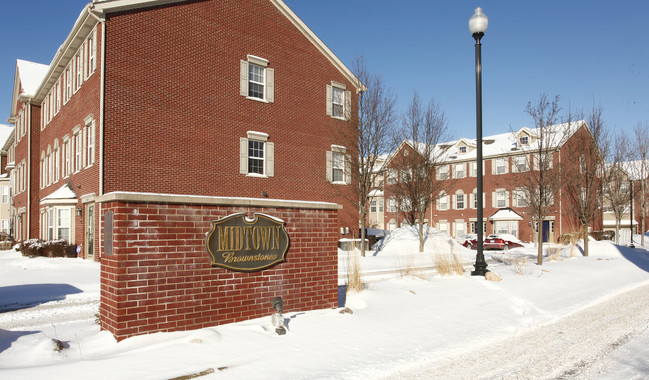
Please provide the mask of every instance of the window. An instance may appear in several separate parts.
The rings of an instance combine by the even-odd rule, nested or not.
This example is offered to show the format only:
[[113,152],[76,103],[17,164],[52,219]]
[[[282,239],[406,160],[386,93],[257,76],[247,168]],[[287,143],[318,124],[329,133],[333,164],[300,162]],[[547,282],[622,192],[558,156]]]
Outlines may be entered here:
[[89,37],[87,41],[87,55],[88,59],[87,70],[87,77],[88,77],[94,72],[96,63],[95,56],[95,34],[93,31]]
[[528,207],[527,198],[524,190],[520,189],[518,189],[514,191],[513,197],[514,207]]
[[260,100],[271,103],[274,102],[274,69],[268,67],[270,61],[259,57],[248,55],[246,60],[240,60],[240,95],[252,100]]
[[459,148],[459,152],[460,154],[464,154],[467,153],[467,147],[465,146],[460,146]]
[[437,174],[437,179],[440,180],[445,180],[449,178],[449,165],[442,165],[438,167]]
[[377,212],[377,202],[376,200],[372,200],[370,203],[370,212],[375,213]]
[[411,198],[403,197],[400,200],[400,210],[406,212],[410,212],[412,209],[412,203],[410,199]]
[[493,194],[494,199],[493,200],[493,204],[492,206],[496,208],[504,208],[509,206],[507,200],[508,196],[508,192],[506,190],[502,189],[497,189]]
[[448,210],[449,208],[449,196],[443,191],[439,194],[438,201],[438,210]]
[[344,168],[345,170],[344,154],[339,152],[332,152],[332,176],[333,182],[344,182]]
[[492,174],[503,174],[507,173],[507,168],[506,164],[507,162],[505,158],[498,158],[492,161],[494,164],[494,168]]
[[54,214],[55,209],[50,209],[48,213],[48,229],[47,240],[54,240]]
[[392,213],[397,212],[397,204],[396,199],[395,197],[392,197],[388,198],[387,208],[387,212],[391,212]]
[[464,178],[465,176],[465,170],[466,164],[464,163],[460,163],[462,164],[455,164],[455,178]]
[[240,138],[240,174],[245,174],[250,176],[265,177],[274,177],[274,143],[268,141],[268,135],[261,132],[248,131],[246,138]]
[[327,180],[328,182],[340,184],[351,184],[351,156],[346,153],[346,148],[342,146],[332,145],[331,150],[326,152]]
[[82,167],[82,142],[83,142],[80,129],[79,131],[78,129],[74,136],[74,171],[75,173],[80,171]]
[[387,184],[396,184],[398,181],[398,177],[397,170],[395,169],[388,169],[386,174],[387,180]]
[[60,177],[60,153],[59,144],[58,140],[55,140],[54,145],[54,150],[52,156],[53,161],[54,159],[53,168],[53,173],[54,177],[53,182],[55,183],[59,181]]
[[466,234],[466,223],[463,221],[456,221],[455,224],[455,236],[457,237],[461,235]]
[[441,221],[438,223],[439,227],[439,232],[441,233],[448,234],[448,222],[444,220],[445,221]]
[[62,240],[69,241],[70,237],[70,220],[71,210],[68,208],[58,208],[57,211],[57,222],[56,226],[57,230],[57,239]]
[[74,61],[76,64],[76,73],[75,88],[75,92],[79,90],[82,84],[83,80],[83,61],[81,58],[79,53],[77,53],[74,59]]
[[519,139],[520,145],[528,145],[529,143],[529,136],[521,136]]
[[460,189],[455,195],[455,209],[460,210],[461,210],[465,208],[465,195]]
[[351,115],[351,92],[346,90],[346,85],[333,81],[328,85],[326,87],[326,114],[332,117],[344,120],[348,120]]
[[63,149],[62,153],[63,165],[63,178],[68,177],[71,173],[71,141],[68,135],[63,137]]
[[514,159],[514,167],[517,172],[525,172],[529,170],[528,164],[527,161],[527,156],[516,156]]
[[2,203],[4,204],[8,204],[9,202],[9,187],[7,186],[3,186],[2,189]]
[[249,64],[249,87],[248,96],[255,98],[264,99],[265,74],[265,70],[263,67],[253,64]]
[[64,103],[67,103],[71,97],[72,93],[72,69],[70,64],[66,69],[65,74],[65,94]]
[[257,174],[264,175],[264,142],[253,140],[248,140],[248,174]]
[[95,121],[91,119],[86,121],[85,135],[86,139],[86,158],[87,166],[91,166],[95,160],[95,148],[94,150],[95,142]]

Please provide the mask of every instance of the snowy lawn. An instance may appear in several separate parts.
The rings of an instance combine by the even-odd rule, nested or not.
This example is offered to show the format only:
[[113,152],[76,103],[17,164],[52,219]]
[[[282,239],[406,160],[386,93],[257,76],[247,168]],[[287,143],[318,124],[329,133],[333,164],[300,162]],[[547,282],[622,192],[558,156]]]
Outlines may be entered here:
[[[46,321],[58,304],[91,304],[96,311],[98,295],[98,264],[75,259],[27,259],[12,251],[0,252],[0,379],[72,379],[92,377],[96,379],[166,379],[203,372],[205,379],[262,379],[335,378],[363,379],[396,376],[397,372],[414,368],[422,364],[450,358],[550,323],[623,292],[649,283],[649,256],[645,249],[631,249],[604,242],[590,241],[590,257],[582,257],[578,247],[573,258],[569,249],[560,250],[557,260],[544,262],[543,266],[535,265],[536,251],[534,247],[517,248],[505,253],[489,252],[490,270],[503,278],[502,282],[491,282],[468,274],[449,276],[423,274],[368,282],[364,291],[346,295],[346,305],[354,314],[340,314],[341,309],[285,313],[289,333],[283,336],[274,334],[270,317],[194,331],[153,334],[130,338],[117,343],[109,333],[100,331],[92,312],[79,311],[80,320],[68,315],[67,322],[30,323],[26,321],[18,326],[14,316],[32,310],[41,316],[34,321]],[[417,253],[418,246],[408,234],[396,236],[378,252],[370,252],[360,262],[362,272],[399,268],[404,265],[433,265],[433,251],[459,255],[467,262],[475,261],[475,252],[463,248],[441,234],[428,239],[427,252]],[[51,338],[62,340],[65,348],[57,353]],[[13,311],[22,305],[34,305],[32,309]],[[341,266],[347,263],[346,255],[341,253]]]

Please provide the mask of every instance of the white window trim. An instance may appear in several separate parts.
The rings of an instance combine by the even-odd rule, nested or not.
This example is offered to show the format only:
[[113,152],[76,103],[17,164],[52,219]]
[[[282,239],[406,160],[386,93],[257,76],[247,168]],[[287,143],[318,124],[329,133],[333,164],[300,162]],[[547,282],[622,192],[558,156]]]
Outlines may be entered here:
[[[348,91],[346,85],[335,81],[331,81],[331,83],[326,85],[326,115],[339,120],[349,120],[351,117],[351,91]],[[333,111],[333,90],[334,88],[343,92],[343,116],[334,116]]]
[[[244,174],[248,177],[265,178],[274,177],[274,143],[269,141],[269,135],[262,132],[248,131],[245,137],[240,137],[240,168],[239,173]],[[248,152],[250,140],[262,142],[264,145],[264,154],[263,161],[264,173],[262,174],[249,172]]]
[[[247,99],[257,101],[264,103],[274,103],[274,69],[269,67],[269,60],[253,55],[247,55],[246,60],[240,60],[240,95],[245,97]],[[262,98],[253,97],[249,96],[249,64],[253,64],[264,68],[264,93]]]

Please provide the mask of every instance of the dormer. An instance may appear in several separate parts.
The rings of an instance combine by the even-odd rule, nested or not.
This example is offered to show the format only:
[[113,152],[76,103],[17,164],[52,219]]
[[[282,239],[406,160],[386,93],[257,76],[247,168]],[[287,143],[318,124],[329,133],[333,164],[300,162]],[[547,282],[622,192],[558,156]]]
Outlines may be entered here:
[[535,136],[534,132],[528,128],[524,127],[515,133],[516,140],[515,147],[520,148],[528,147],[533,144]]
[[455,145],[458,157],[464,155],[473,151],[476,147],[475,143],[473,141],[463,138],[461,138]]

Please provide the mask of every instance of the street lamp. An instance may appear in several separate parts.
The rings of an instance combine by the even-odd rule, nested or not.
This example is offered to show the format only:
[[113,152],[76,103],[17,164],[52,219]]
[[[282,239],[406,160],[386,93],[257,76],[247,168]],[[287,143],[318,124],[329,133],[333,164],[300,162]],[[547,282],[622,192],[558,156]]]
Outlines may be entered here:
[[482,154],[482,102],[481,79],[481,38],[483,37],[488,25],[488,19],[479,6],[469,20],[469,29],[475,41],[476,83],[476,117],[477,159],[476,161],[477,169],[477,252],[476,257],[475,270],[471,272],[471,276],[484,276],[488,272],[483,250],[483,245],[484,241],[483,236],[483,174],[482,163],[483,159]]

